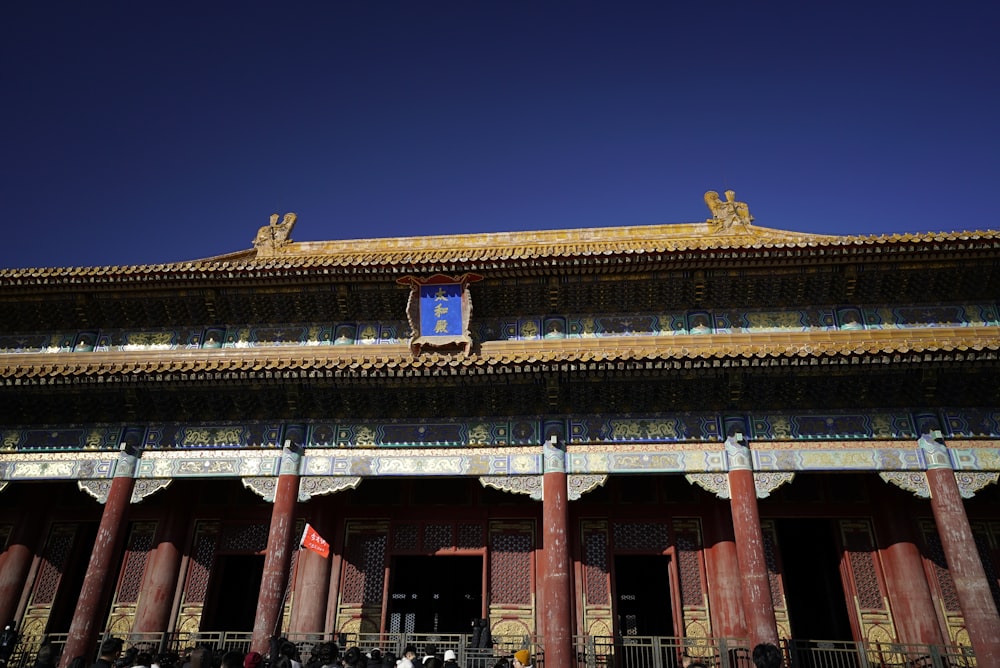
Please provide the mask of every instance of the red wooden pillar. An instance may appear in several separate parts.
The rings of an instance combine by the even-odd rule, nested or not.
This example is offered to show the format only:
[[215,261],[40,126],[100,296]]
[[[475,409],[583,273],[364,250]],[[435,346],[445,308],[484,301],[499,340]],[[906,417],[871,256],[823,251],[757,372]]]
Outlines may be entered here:
[[756,490],[749,448],[741,442],[742,434],[727,437],[725,445],[729,461],[729,475],[730,499],[737,556],[739,562],[741,590],[751,646],[761,643],[778,644],[777,624],[772,601],[763,538],[758,511]]
[[748,634],[746,621],[743,610],[741,591],[741,576],[734,532],[732,515],[728,504],[715,500],[712,520],[706,530],[706,571],[714,636],[725,638],[745,638]]
[[[324,557],[308,549],[302,549],[299,554],[296,569],[295,593],[288,631],[297,634],[312,633],[322,633],[324,629],[331,570],[331,557]],[[322,505],[318,505],[311,521],[314,529],[328,542],[332,542],[328,524]]]
[[958,487],[947,448],[940,439],[940,432],[922,435],[918,444],[925,454],[927,465],[927,478],[931,501],[931,507],[949,571],[952,577],[970,641],[979,666],[1000,666],[1000,619],[979,554]]
[[274,497],[267,549],[250,649],[265,655],[269,655],[270,639],[280,633],[280,623],[291,561],[292,538],[299,483],[299,470],[301,459],[301,448],[288,442],[282,452],[280,468]]
[[94,657],[96,652],[98,635],[103,625],[101,604],[105,601],[109,580],[113,581],[115,560],[126,527],[123,520],[130,503],[135,481],[134,476],[138,460],[138,452],[129,448],[120,453],[104,509],[76,608],[72,620],[60,664],[63,668],[76,656]]
[[189,523],[189,512],[186,504],[173,508],[159,529],[159,539],[144,580],[136,612],[136,620],[132,630],[137,633],[157,633],[167,631],[172,610],[182,559],[182,551]]
[[878,498],[881,506],[875,517],[878,541],[892,614],[899,642],[908,644],[943,645],[945,640],[939,624],[918,543],[918,536],[908,514],[904,512],[904,517],[899,517],[900,504],[885,487]]
[[549,666],[574,666],[572,639],[572,603],[568,519],[568,493],[564,446],[554,435],[543,446],[544,473],[543,478],[543,569],[539,579],[542,610],[542,628],[545,664]]
[[47,497],[43,494],[29,495],[32,489],[23,490],[28,498],[28,503],[33,510],[29,513],[23,513],[12,531],[7,548],[0,556],[0,619],[2,624],[15,619],[16,609],[21,598],[34,557],[40,546],[43,531],[47,525]]

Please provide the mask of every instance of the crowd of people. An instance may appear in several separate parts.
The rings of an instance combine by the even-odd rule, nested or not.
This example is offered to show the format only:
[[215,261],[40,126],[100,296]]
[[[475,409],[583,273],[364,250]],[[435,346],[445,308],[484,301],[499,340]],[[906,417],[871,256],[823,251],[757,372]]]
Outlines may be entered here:
[[[342,650],[336,642],[324,642],[313,646],[308,660],[302,663],[297,645],[282,638],[273,643],[269,658],[253,651],[247,653],[202,647],[192,647],[182,654],[176,652],[154,653],[141,647],[125,648],[122,639],[111,637],[101,642],[99,658],[93,664],[81,656],[73,658],[68,668],[460,668],[455,650],[449,649],[440,652],[436,645],[428,644],[420,652],[414,644],[407,645],[398,657],[394,652],[373,648],[365,650],[353,645]],[[496,659],[491,668],[533,668],[529,650],[519,650],[510,656]],[[33,668],[56,668],[57,661],[51,646],[42,646]]]
[[[202,647],[194,647],[181,654],[175,652],[153,653],[140,647],[131,647],[126,650],[122,639],[111,637],[101,642],[99,658],[91,664],[82,656],[75,657],[67,668],[460,668],[455,650],[450,649],[440,652],[435,644],[428,644],[420,652],[414,644],[405,645],[401,655],[375,648],[364,651],[356,646],[347,647],[343,652],[336,642],[325,642],[313,646],[309,659],[302,663],[297,645],[285,639],[279,639],[272,643],[270,659],[254,651],[247,653]],[[780,649],[773,644],[765,643],[752,648],[751,659],[755,668],[782,668],[784,661]],[[533,668],[533,656],[528,649],[520,649],[508,657],[495,658],[491,668]],[[58,656],[51,645],[43,645],[39,651],[33,668],[56,668]],[[702,661],[685,657],[681,665],[685,668],[709,668]]]

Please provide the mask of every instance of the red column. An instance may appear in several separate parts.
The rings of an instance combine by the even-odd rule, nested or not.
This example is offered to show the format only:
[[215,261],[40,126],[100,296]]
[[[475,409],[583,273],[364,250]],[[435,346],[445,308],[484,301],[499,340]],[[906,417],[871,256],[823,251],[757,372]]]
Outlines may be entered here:
[[28,502],[34,510],[30,513],[22,514],[11,535],[7,548],[0,557],[0,620],[15,620],[16,610],[22,595],[35,553],[38,551],[43,531],[47,524],[47,499],[42,495],[38,495],[34,498],[28,495],[29,490],[17,490],[24,491]]
[[948,452],[938,433],[922,435],[918,443],[925,454],[928,468],[926,473],[931,497],[931,507],[949,571],[953,580],[969,638],[979,666],[1000,666],[1000,617],[996,608],[957,484]]
[[[289,626],[289,633],[322,633],[324,629],[329,586],[331,557],[324,557],[308,549],[302,549],[299,554],[296,568],[295,593]],[[318,506],[312,518],[312,526],[329,543],[332,537],[322,506]]]
[[188,508],[183,505],[173,509],[159,529],[160,536],[145,577],[137,607],[136,618],[133,631],[137,633],[154,633],[167,631],[173,605],[182,559],[182,551],[189,522]]
[[751,645],[766,643],[778,644],[777,624],[772,602],[755,486],[749,448],[740,442],[740,435],[727,437],[726,448],[730,465],[729,478],[730,494],[736,550],[741,574],[741,589]]
[[543,566],[541,576],[538,580],[541,589],[542,627],[545,663],[550,666],[574,666],[572,639],[572,598],[570,572],[567,475],[565,465],[565,450],[556,437],[552,437],[543,447],[544,472],[543,477]]
[[746,638],[748,634],[746,620],[743,612],[741,590],[741,576],[734,532],[732,515],[727,504],[716,501],[712,521],[706,532],[706,571],[714,636],[725,638]]
[[269,654],[270,639],[280,633],[280,623],[288,579],[291,558],[292,538],[299,483],[299,466],[301,458],[298,448],[287,445],[283,450],[279,475],[276,488],[263,574],[250,649],[265,655]]
[[104,621],[100,617],[109,580],[114,583],[112,571],[125,528],[123,520],[130,503],[134,485],[134,474],[138,459],[136,455],[122,451],[119,456],[91,555],[60,663],[63,668],[76,656],[92,657],[95,653],[98,636]]
[[889,601],[899,642],[907,644],[943,645],[945,641],[938,620],[923,564],[916,531],[906,512],[900,518],[901,504],[884,488],[879,499],[881,507],[875,518],[878,544],[880,550]]

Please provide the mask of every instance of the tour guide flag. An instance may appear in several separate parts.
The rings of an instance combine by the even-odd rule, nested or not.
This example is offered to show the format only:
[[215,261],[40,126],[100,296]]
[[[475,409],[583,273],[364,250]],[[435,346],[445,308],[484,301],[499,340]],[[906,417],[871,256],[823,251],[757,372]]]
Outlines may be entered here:
[[325,558],[329,556],[330,549],[329,544],[311,525],[307,523],[300,541],[300,547],[304,547],[316,553]]

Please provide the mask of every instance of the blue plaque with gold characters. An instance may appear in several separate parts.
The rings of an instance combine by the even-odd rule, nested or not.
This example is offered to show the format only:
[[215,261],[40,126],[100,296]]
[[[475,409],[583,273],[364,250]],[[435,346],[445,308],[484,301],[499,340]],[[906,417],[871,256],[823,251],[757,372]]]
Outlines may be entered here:
[[477,274],[464,274],[460,276],[449,276],[438,274],[427,278],[407,277],[399,279],[398,283],[409,286],[411,290],[407,308],[408,321],[413,333],[410,342],[411,351],[418,355],[425,346],[443,350],[454,349],[466,355],[470,352],[472,341],[468,327],[471,314],[471,300],[468,284],[483,279]]

